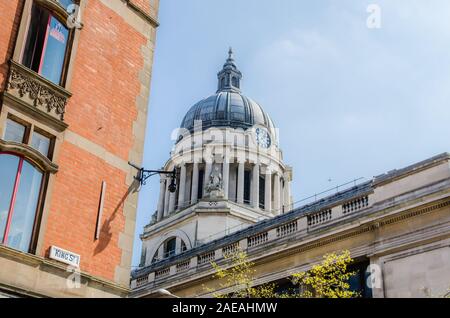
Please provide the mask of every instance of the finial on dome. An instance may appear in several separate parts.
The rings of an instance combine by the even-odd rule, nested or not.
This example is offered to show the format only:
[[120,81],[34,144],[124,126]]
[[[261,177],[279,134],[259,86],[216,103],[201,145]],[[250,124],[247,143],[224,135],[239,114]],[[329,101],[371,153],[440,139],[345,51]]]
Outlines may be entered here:
[[229,47],[228,58],[225,63],[222,70],[218,74],[219,83],[218,84],[218,92],[223,91],[240,92],[240,81],[242,78],[242,73],[238,69],[234,61],[234,56],[233,58],[234,53],[232,47]]
[[228,55],[229,55],[228,59],[231,60],[233,59],[233,50],[231,46],[229,48]]

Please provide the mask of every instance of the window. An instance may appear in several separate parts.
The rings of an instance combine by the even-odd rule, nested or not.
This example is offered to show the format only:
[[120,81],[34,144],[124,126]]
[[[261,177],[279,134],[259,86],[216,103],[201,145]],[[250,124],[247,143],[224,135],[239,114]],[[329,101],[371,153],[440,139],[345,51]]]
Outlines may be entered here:
[[348,272],[354,271],[355,275],[350,278],[348,282],[350,286],[350,290],[355,291],[360,293],[361,297],[366,298],[372,298],[372,289],[368,286],[367,282],[370,274],[367,270],[370,263],[368,260],[363,260],[352,264],[348,268]]
[[23,158],[12,154],[4,153],[0,155],[0,242],[5,245],[26,252],[30,250],[36,218],[38,205],[43,179],[43,173]]
[[[31,13],[31,18],[27,38],[24,49],[22,64],[56,84],[61,84],[68,45],[70,34],[69,29],[64,25],[46,9],[38,5],[34,4]],[[66,7],[73,3],[72,1],[60,0],[59,2]]]
[[244,203],[250,204],[251,183],[251,171],[249,170],[245,170],[244,175]]
[[164,245],[164,257],[169,257],[173,255],[175,255],[176,251],[176,238],[172,238],[167,241],[166,242]]
[[55,138],[48,133],[41,129],[30,124],[26,123],[21,120],[17,119],[17,122],[15,118],[7,118],[6,123],[3,139],[6,141],[27,144],[38,151],[47,158],[51,159],[54,143]]
[[239,82],[237,78],[235,77],[233,77],[232,80],[232,85],[237,88],[239,88]]
[[199,170],[198,187],[198,192],[197,199],[199,200],[203,198],[203,194],[204,178],[204,170]]
[[33,148],[37,150],[45,156],[48,157],[50,147],[51,139],[35,131],[32,136],[31,145]]
[[266,208],[265,207],[265,178],[260,176],[259,179],[259,207],[262,209]]
[[7,119],[6,123],[6,127],[3,140],[4,139],[6,141],[10,141],[19,143],[23,143],[25,138],[26,130],[26,126],[18,123],[17,122],[10,119]]

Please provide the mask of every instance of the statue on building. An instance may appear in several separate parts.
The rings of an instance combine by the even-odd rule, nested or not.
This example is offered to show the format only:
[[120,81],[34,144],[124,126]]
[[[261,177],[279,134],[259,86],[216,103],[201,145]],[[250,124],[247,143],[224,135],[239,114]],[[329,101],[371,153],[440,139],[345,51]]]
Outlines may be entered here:
[[223,197],[224,195],[222,174],[218,165],[214,165],[210,175],[209,178],[208,184],[206,186],[206,193],[210,198],[214,198]]

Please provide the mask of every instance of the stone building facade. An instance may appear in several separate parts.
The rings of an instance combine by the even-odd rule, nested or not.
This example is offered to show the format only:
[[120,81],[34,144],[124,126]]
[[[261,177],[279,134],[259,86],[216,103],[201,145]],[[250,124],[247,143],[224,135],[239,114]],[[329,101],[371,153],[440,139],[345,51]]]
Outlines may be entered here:
[[[235,64],[231,54],[220,74],[217,93],[199,102],[189,110],[182,122],[180,134],[165,169],[178,168],[178,180],[162,179],[158,208],[151,223],[145,227],[142,235],[143,247],[141,267],[132,272],[132,297],[159,297],[168,291],[179,297],[212,297],[211,289],[221,293],[231,292],[222,287],[211,264],[212,260],[225,268],[230,265],[224,256],[237,249],[244,251],[255,265],[255,285],[273,282],[281,289],[293,288],[288,279],[293,273],[307,270],[321,261],[324,254],[348,249],[355,262],[351,267],[358,273],[351,281],[352,288],[360,291],[363,297],[424,297],[429,293],[436,296],[445,294],[450,285],[450,154],[445,153],[407,167],[377,176],[366,182],[338,189],[334,193],[294,209],[290,192],[292,169],[284,164],[277,140],[277,133],[269,116],[253,101],[241,94],[240,87],[241,74]],[[176,192],[170,192],[170,184],[178,185]],[[228,131],[232,137],[223,139]]]
[[10,296],[63,297],[122,297],[128,294],[137,201],[135,170],[128,165],[129,160],[139,165],[142,159],[157,20],[159,0],[9,0],[0,2],[0,108],[0,294]]

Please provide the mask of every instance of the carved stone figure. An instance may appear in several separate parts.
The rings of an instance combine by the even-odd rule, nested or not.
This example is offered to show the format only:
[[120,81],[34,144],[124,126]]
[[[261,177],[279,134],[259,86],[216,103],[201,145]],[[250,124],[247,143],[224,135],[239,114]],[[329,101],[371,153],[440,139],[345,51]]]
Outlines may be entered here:
[[209,177],[209,181],[206,187],[206,193],[211,197],[219,197],[223,196],[223,183],[222,174],[220,170],[219,166],[215,165],[213,168],[211,173]]

